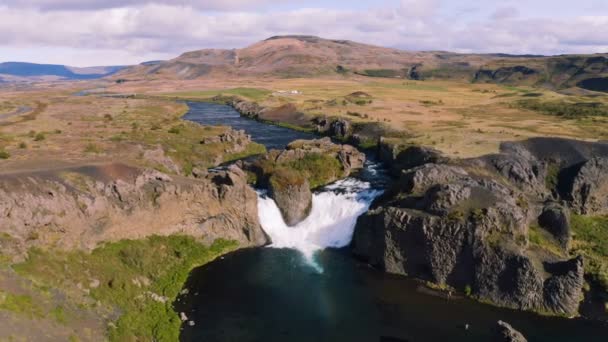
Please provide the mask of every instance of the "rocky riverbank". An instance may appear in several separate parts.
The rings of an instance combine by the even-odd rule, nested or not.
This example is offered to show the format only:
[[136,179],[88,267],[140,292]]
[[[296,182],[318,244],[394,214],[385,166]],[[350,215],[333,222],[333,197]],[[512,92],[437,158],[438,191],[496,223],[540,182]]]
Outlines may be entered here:
[[573,234],[569,226],[569,214],[603,214],[608,207],[605,194],[608,175],[605,170],[608,145],[559,139],[533,139],[528,141],[503,144],[501,154],[466,160],[449,160],[436,151],[417,147],[407,147],[398,152],[385,153],[398,179],[358,222],[352,245],[355,254],[387,272],[413,276],[447,288],[454,288],[480,300],[512,308],[572,316],[578,314],[581,301],[592,294],[584,290],[585,280],[593,281],[591,273],[586,271],[584,258],[569,248]]

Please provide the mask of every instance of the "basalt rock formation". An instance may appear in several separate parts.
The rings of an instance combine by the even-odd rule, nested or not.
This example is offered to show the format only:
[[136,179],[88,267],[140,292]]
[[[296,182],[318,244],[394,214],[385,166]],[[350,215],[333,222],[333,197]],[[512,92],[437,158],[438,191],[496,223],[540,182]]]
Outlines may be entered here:
[[270,176],[269,185],[270,196],[274,199],[283,217],[285,222],[288,226],[292,226],[304,220],[309,214],[312,207],[312,194],[308,180],[301,175],[287,169],[279,169]]
[[595,157],[582,164],[576,173],[573,179],[568,193],[569,197],[572,201],[573,208],[578,212],[584,214],[608,214],[608,158],[604,157]]
[[447,160],[439,151],[432,148],[414,145],[405,147],[389,143],[384,138],[380,138],[378,146],[378,155],[381,161],[390,166],[390,170],[393,175],[398,176],[403,169],[408,169],[430,163],[439,163]]
[[481,299],[512,308],[574,314],[578,308],[583,282],[582,259],[562,260],[535,254],[527,249],[527,219],[530,209],[520,203],[518,192],[494,180],[478,177],[461,167],[437,164],[427,164],[405,172],[397,184],[392,187],[387,195],[366,214],[360,218],[356,228],[353,243],[354,252],[371,263],[391,273],[406,274],[435,283],[461,288],[469,287],[473,295]]
[[[386,158],[399,176],[387,190],[358,221],[352,243],[353,252],[367,262],[390,273],[405,274],[437,284],[467,290],[475,298],[512,308],[570,315],[576,314],[583,295],[584,262],[581,256],[567,256],[572,233],[569,226],[570,209],[576,213],[602,213],[607,209],[606,198],[608,175],[605,171],[608,146],[602,143],[590,143],[561,139],[533,139],[522,142],[504,144],[501,153],[468,160],[448,160],[435,151],[422,148],[411,148],[395,153],[386,149]],[[531,225],[537,225],[549,232],[561,246],[562,252],[552,252],[532,244],[529,239]]]
[[242,246],[256,246],[264,244],[268,241],[257,220],[257,194],[247,185],[245,172],[234,166],[224,171],[211,172],[196,179],[164,174],[160,172],[132,167],[122,164],[105,164],[23,174],[7,174],[0,177],[0,233],[10,236],[17,246],[16,252],[24,252],[31,246],[52,245],[63,248],[92,248],[103,241],[145,237],[150,235],[189,234],[210,241],[220,238],[238,241]]

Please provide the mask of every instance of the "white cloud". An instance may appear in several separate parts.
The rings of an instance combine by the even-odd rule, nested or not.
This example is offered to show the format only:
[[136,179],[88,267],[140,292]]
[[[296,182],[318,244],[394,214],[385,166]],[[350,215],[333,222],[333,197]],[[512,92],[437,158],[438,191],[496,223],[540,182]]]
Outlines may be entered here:
[[114,8],[142,6],[152,4],[172,6],[189,7],[205,10],[239,10],[255,8],[259,6],[267,5],[276,2],[272,0],[3,0],[4,4],[11,7],[32,8],[48,11],[61,10],[93,10]]
[[[521,8],[516,6],[519,0],[511,0],[508,6],[517,10],[496,10],[483,17],[461,20],[442,13],[446,1],[406,0],[376,9],[303,8],[290,10],[284,9],[267,12],[250,10],[232,11],[204,11],[182,6],[156,4],[92,10],[71,9],[50,11],[28,7],[0,6],[0,51],[4,51],[0,56],[4,60],[15,60],[18,56],[36,55],[40,56],[29,60],[41,62],[52,59],[57,62],[60,53],[70,53],[65,59],[77,65],[97,64],[105,60],[112,60],[112,64],[130,63],[178,55],[185,51],[209,47],[225,48],[242,47],[273,35],[288,34],[309,34],[338,39],[349,39],[373,44],[419,50],[450,50],[468,52],[496,52],[541,54],[606,52],[608,44],[608,15],[590,16],[573,16],[565,18],[524,17]],[[24,0],[40,4],[51,0]],[[60,0],[64,6],[77,0]],[[232,4],[242,3],[244,0],[232,0]],[[31,53],[14,53],[22,49]],[[95,57],[94,51],[99,51],[99,58]]]

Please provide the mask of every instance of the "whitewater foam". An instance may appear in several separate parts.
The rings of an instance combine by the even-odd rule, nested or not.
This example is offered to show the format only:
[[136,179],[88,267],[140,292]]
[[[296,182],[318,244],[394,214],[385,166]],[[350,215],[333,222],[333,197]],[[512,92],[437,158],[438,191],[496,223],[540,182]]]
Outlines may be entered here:
[[370,184],[353,178],[349,178],[337,182],[324,188],[322,192],[313,194],[311,214],[304,220],[292,228],[286,225],[275,202],[263,192],[259,192],[258,205],[258,214],[262,227],[272,240],[271,248],[291,248],[300,251],[311,264],[320,271],[319,267],[314,261],[314,253],[328,247],[340,248],[348,245],[352,239],[353,233],[357,218],[368,210],[371,203],[383,191],[371,188]]

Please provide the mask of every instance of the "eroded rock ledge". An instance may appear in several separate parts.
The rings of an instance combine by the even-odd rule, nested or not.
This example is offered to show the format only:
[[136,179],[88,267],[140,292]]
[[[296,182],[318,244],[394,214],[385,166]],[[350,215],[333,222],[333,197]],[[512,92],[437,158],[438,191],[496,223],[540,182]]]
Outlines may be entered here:
[[177,233],[192,235],[210,241],[220,238],[238,241],[243,246],[263,245],[269,241],[257,221],[257,195],[247,183],[245,173],[235,165],[224,171],[211,172],[198,179],[163,174],[157,171],[132,167],[122,164],[106,164],[24,174],[0,175],[0,211],[1,233],[10,236],[13,253],[24,253],[29,247],[43,245],[64,248],[92,248],[102,241],[139,238],[155,234],[166,235]]

